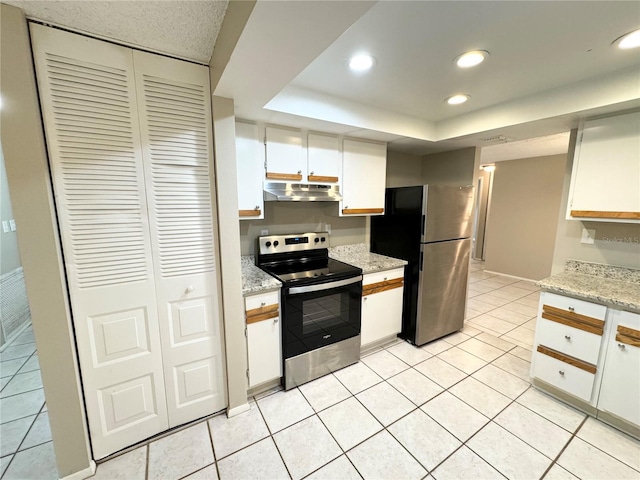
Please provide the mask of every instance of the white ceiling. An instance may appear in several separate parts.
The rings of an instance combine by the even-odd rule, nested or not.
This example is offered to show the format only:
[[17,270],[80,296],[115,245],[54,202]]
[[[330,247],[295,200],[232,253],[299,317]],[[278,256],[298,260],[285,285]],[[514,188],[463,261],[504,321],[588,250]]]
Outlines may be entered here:
[[532,157],[565,154],[568,150],[570,132],[556,134],[516,141],[507,142],[489,146],[481,149],[481,164],[489,164],[502,161]]
[[112,1],[68,0],[2,0],[2,2],[22,8],[28,17],[59,26],[113,40],[119,43],[141,47],[148,50],[202,63],[209,63],[229,0],[172,0],[168,1],[146,0],[129,1],[125,0]]
[[[241,118],[388,141],[390,149],[422,154],[469,146],[491,146],[499,136],[515,141],[565,132],[576,127],[581,117],[640,107],[640,52],[618,50],[610,45],[617,37],[640,27],[640,2],[594,1],[585,2],[495,1],[462,1],[300,2],[258,0],[214,93],[235,99],[237,115]],[[481,48],[490,52],[488,60],[474,69],[460,70],[452,62],[460,52]],[[376,57],[376,64],[370,73],[355,75],[346,68],[349,56],[363,50]],[[445,104],[444,98],[455,93],[471,94],[468,104],[453,107]],[[528,142],[531,150],[540,147],[548,142]]]

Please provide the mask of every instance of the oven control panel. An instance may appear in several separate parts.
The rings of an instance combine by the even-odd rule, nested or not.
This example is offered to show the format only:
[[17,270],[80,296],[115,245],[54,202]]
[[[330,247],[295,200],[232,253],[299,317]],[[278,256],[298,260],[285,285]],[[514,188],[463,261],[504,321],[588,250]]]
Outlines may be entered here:
[[316,232],[309,233],[282,235],[274,235],[258,237],[258,245],[260,254],[282,253],[293,252],[316,249],[327,249],[329,246],[329,236],[328,232]]

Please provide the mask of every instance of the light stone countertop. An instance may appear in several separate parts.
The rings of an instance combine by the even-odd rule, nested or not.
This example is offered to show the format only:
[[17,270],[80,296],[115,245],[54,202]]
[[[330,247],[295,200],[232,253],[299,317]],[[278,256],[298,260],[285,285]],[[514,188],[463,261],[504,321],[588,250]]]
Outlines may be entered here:
[[242,290],[243,296],[277,290],[281,288],[281,282],[265,272],[255,265],[255,257],[252,255],[245,255],[241,257],[242,283]]
[[336,246],[329,249],[329,257],[357,267],[362,269],[364,274],[366,274],[398,268],[407,265],[407,261],[394,258],[370,252],[367,244],[355,244],[353,245]]
[[[387,270],[402,267],[408,263],[407,261],[393,258],[369,252],[368,246],[365,244],[350,245],[333,247],[329,249],[329,254],[330,258],[344,262],[362,269],[364,274]],[[275,290],[281,288],[281,282],[259,268],[255,264],[255,259],[254,255],[243,255],[241,258],[242,280],[242,290],[243,296]]]
[[535,284],[543,289],[555,293],[564,294],[589,300],[616,308],[640,312],[640,270],[579,261],[569,260],[565,267],[565,271],[542,280]]

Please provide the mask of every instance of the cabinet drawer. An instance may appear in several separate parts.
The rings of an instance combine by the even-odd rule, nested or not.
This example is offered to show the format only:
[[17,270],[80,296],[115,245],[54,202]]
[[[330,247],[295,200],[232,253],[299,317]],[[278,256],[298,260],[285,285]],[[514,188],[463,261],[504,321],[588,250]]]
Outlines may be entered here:
[[602,341],[602,336],[542,318],[537,321],[537,343],[593,364],[597,363]]
[[387,270],[363,275],[363,286],[371,284],[400,278],[404,280],[404,267],[396,268],[397,269]]
[[540,300],[541,305],[548,305],[562,310],[567,312],[589,317],[600,320],[604,320],[605,319],[607,307],[603,305],[600,305],[582,300],[575,299],[547,292],[543,292],[541,295]]
[[247,323],[252,323],[280,316],[279,315],[279,290],[262,294],[252,295],[245,298],[245,306]]
[[534,354],[534,361],[531,375],[574,396],[589,402],[591,398],[595,378],[595,374],[569,364],[540,352],[536,351]]

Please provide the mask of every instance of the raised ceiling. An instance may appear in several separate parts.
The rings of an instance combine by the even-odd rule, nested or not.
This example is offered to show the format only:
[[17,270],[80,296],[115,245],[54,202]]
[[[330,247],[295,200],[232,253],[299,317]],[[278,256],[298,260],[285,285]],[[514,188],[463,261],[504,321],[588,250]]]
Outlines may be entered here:
[[[636,50],[623,51],[610,46],[617,37],[640,27],[640,3],[623,1],[557,2],[524,1],[514,2],[484,1],[278,2],[258,1],[214,93],[234,99],[238,117],[388,141],[392,149],[424,153],[468,146],[488,146],[492,138],[505,137],[512,141],[564,132],[577,126],[580,118],[640,107],[640,53]],[[476,49],[489,50],[490,56],[484,63],[472,69],[460,70],[452,63],[457,54]],[[346,68],[349,56],[365,50],[377,59],[374,68],[366,74],[354,74]],[[470,102],[453,108],[442,101],[454,92],[471,94]]]
[[143,0],[133,1],[121,0],[117,1],[57,0],[2,0],[3,2],[23,9],[27,17],[80,32],[95,35],[121,43],[141,47],[148,50],[202,63],[208,63],[228,5],[228,0],[175,0],[167,1]]

